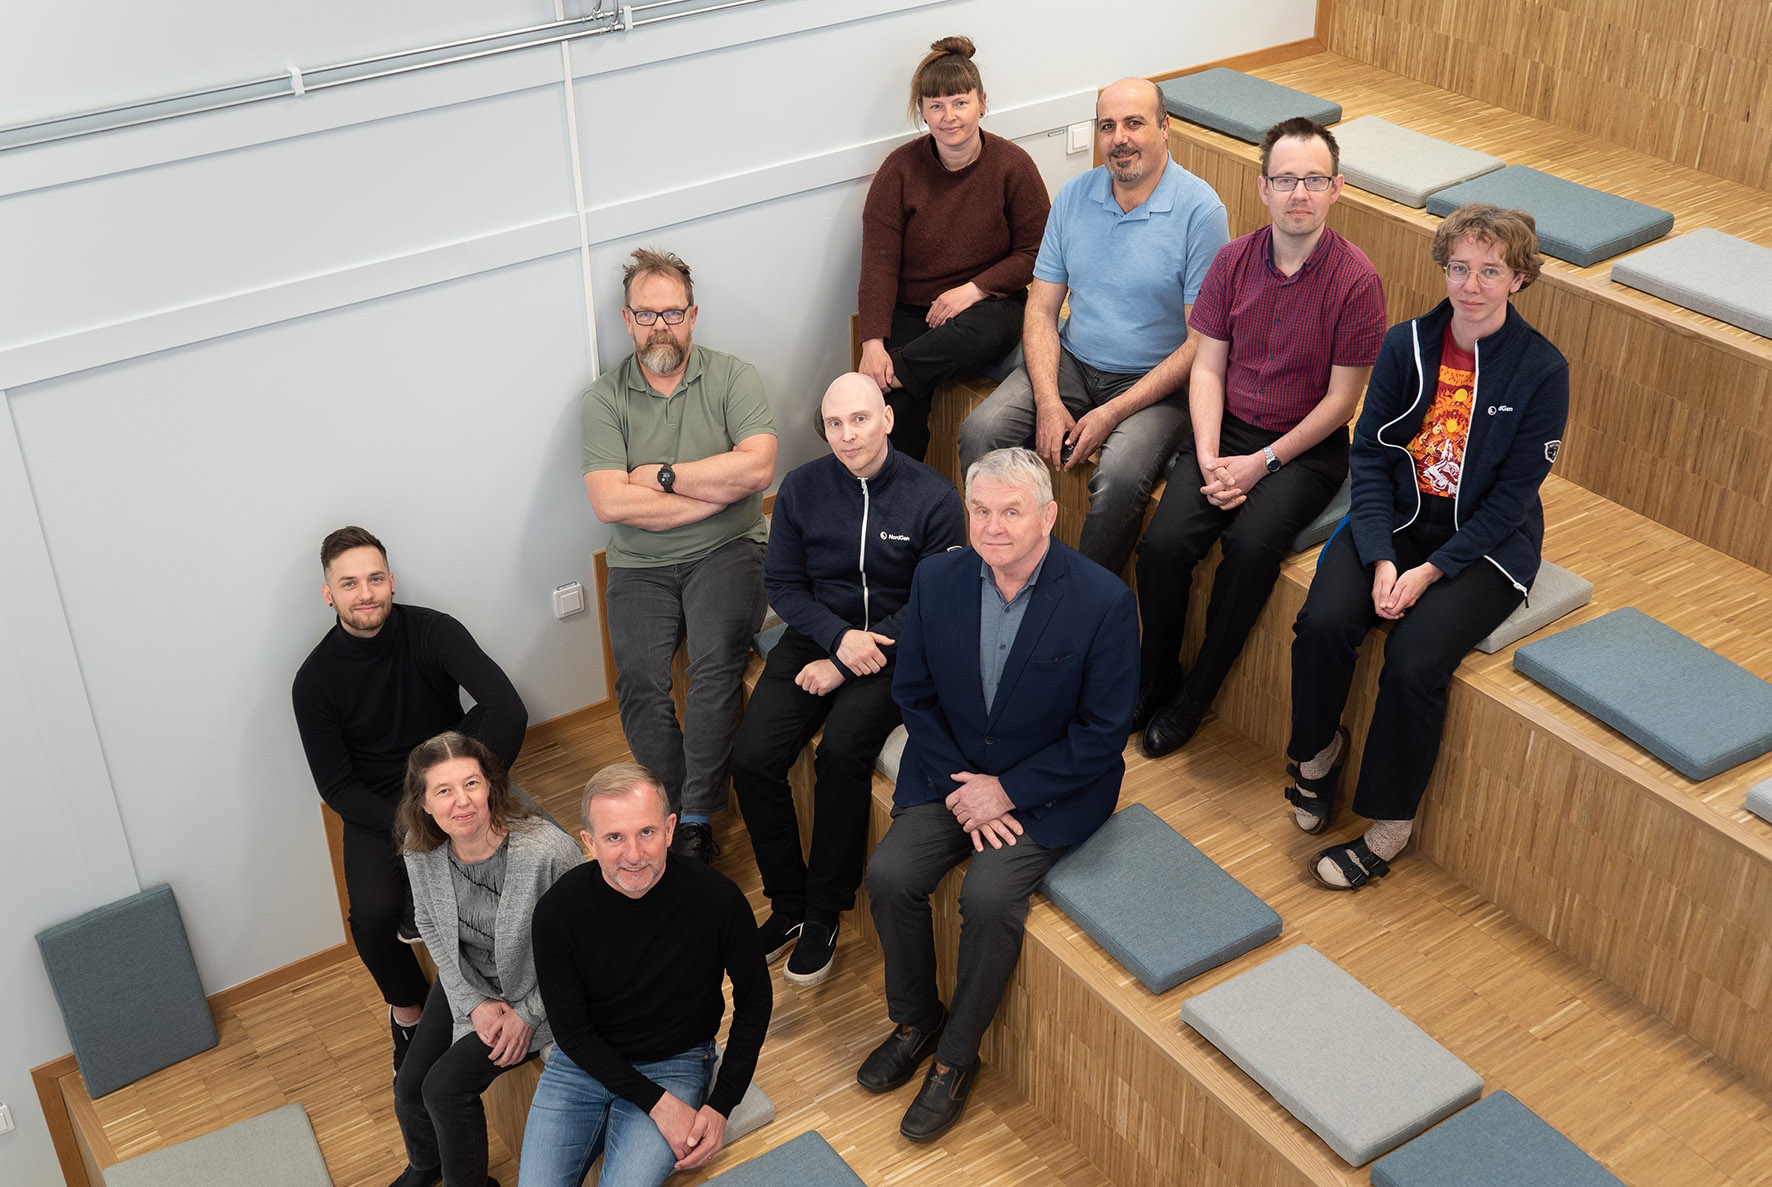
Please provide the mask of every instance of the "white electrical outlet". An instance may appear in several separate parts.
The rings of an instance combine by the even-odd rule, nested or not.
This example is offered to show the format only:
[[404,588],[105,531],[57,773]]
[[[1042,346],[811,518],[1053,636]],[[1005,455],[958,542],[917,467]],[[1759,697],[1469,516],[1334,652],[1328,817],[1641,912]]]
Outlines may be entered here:
[[0,1134],[11,1132],[14,1128],[14,1122],[9,1108],[5,1103],[0,1103]]
[[569,616],[583,612],[586,608],[584,589],[581,583],[574,581],[558,587],[553,591],[554,614],[557,619],[563,619]]
[[1092,121],[1082,121],[1068,126],[1067,154],[1073,154],[1086,151],[1091,147],[1091,138],[1094,126]]

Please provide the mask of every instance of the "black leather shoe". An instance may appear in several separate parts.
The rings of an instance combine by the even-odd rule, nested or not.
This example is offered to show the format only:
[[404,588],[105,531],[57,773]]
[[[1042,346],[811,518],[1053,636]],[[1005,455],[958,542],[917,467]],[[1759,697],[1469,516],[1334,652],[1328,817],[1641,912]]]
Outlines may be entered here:
[[678,823],[669,851],[682,856],[693,858],[707,864],[721,852],[714,839],[712,825],[698,822]]
[[419,1170],[408,1165],[400,1176],[389,1187],[434,1187],[441,1182],[441,1167],[428,1170]]
[[1151,720],[1179,690],[1180,678],[1171,678],[1148,681],[1140,685],[1128,733],[1142,734]]
[[1184,746],[1196,732],[1209,707],[1192,702],[1184,696],[1178,696],[1151,719],[1141,736],[1141,749],[1146,757],[1154,759],[1168,755]]
[[933,1055],[947,1018],[945,1010],[937,1024],[929,1029],[899,1027],[865,1059],[857,1074],[857,1082],[872,1093],[890,1092],[908,1082],[922,1062]]
[[901,1122],[901,1134],[912,1141],[929,1142],[939,1137],[955,1124],[961,1117],[980,1064],[977,1058],[968,1065],[941,1070],[938,1064],[932,1064],[922,1086]]

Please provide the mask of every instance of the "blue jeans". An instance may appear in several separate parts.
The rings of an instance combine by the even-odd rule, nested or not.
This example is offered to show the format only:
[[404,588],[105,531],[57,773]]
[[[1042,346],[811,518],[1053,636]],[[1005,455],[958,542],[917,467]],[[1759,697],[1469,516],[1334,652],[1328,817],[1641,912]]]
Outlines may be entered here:
[[[655,1187],[673,1172],[677,1158],[649,1115],[632,1103],[614,1094],[555,1047],[548,1060],[529,1109],[520,1159],[520,1187],[579,1187],[599,1152],[606,1152],[599,1182],[616,1187]],[[635,1063],[636,1070],[696,1110],[704,1103],[714,1063],[714,1043],[710,1040],[679,1055],[658,1061]]]

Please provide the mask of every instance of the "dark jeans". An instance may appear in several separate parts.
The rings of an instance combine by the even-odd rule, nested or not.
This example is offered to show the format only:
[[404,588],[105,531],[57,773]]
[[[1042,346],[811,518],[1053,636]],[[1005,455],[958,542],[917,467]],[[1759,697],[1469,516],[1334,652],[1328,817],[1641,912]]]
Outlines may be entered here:
[[450,1005],[440,984],[433,988],[394,1086],[396,1116],[400,1126],[409,1165],[422,1170],[441,1167],[443,1187],[484,1187],[488,1164],[488,1140],[481,1093],[505,1070],[492,1062],[489,1047],[472,1031],[458,1041],[451,1042],[453,1023]]
[[[742,676],[765,608],[761,582],[764,548],[760,542],[734,539],[698,561],[662,567],[612,569],[608,578],[607,609],[612,651],[617,667],[616,689],[622,728],[637,761],[650,769],[664,782],[673,811],[710,816],[726,807],[728,762],[742,707]],[[689,685],[683,722],[680,727],[671,695],[671,656],[687,636]]]
[[[1293,538],[1321,512],[1346,478],[1348,467],[1347,430],[1340,429],[1255,485],[1243,504],[1229,512],[1212,505],[1200,491],[1199,464],[1190,439],[1138,549],[1137,582],[1142,623],[1141,682],[1170,680],[1177,671],[1187,617],[1193,571],[1218,540],[1223,550],[1208,604],[1202,646],[1180,691],[1190,702],[1203,708],[1211,703],[1240,652],[1273,589]],[[1221,424],[1220,456],[1255,454],[1284,434],[1256,428],[1226,413]]]
[[889,1017],[897,1024],[932,1025],[940,1013],[930,896],[948,870],[971,857],[959,898],[962,921],[955,986],[947,1026],[939,1042],[936,1059],[952,1067],[972,1063],[1020,955],[1030,895],[1063,851],[1044,848],[1024,833],[1015,845],[974,852],[971,840],[942,801],[893,810],[893,824],[872,855],[867,874],[872,914],[882,946]]
[[[1454,577],[1437,580],[1389,630],[1372,720],[1368,731],[1353,804],[1354,812],[1371,820],[1413,820],[1441,747],[1448,685],[1463,656],[1520,604],[1522,593],[1489,561],[1477,560]],[[1371,626],[1380,622],[1372,603],[1373,570],[1361,564],[1349,530],[1343,529],[1325,546],[1305,604],[1295,622],[1292,655],[1292,728],[1287,753],[1300,763],[1320,753],[1331,742],[1346,703],[1359,649]],[[1450,499],[1424,496],[1424,514],[1393,538],[1399,574],[1422,563],[1453,534]]]
[[[807,663],[827,658],[825,650],[790,627],[775,646],[749,700],[734,750],[731,776],[750,835],[765,894],[777,911],[798,916],[810,909],[832,919],[852,907],[865,863],[873,764],[886,737],[902,719],[891,690],[892,666],[874,675],[853,676],[829,694],[818,697],[796,686],[795,677]],[[815,755],[815,815],[809,861],[802,859],[799,830],[787,773],[821,723],[825,730]]]
[[[1119,575],[1138,537],[1143,515],[1161,466],[1189,431],[1189,411],[1185,395],[1178,392],[1125,418],[1105,439],[1089,477],[1089,508],[1079,535],[1078,552]],[[962,472],[985,453],[998,448],[1033,445],[1038,421],[1031,382],[1024,366],[1013,372],[962,424],[958,444]],[[1074,419],[1128,391],[1143,375],[1106,372],[1086,365],[1061,347],[1057,377],[1059,396]]]
[[930,328],[925,320],[930,307],[899,303],[894,310],[890,336],[886,342],[896,378],[904,386],[885,395],[894,412],[895,421],[890,436],[894,448],[920,461],[925,457],[929,441],[928,421],[935,388],[958,374],[974,372],[999,361],[1020,341],[1027,294],[1023,291],[1004,298],[981,300],[939,327]]
[[406,872],[391,836],[345,821],[343,827],[342,854],[351,934],[356,950],[386,1002],[393,1006],[410,1007],[424,1003],[429,986],[411,948],[397,939],[397,930],[410,898]]

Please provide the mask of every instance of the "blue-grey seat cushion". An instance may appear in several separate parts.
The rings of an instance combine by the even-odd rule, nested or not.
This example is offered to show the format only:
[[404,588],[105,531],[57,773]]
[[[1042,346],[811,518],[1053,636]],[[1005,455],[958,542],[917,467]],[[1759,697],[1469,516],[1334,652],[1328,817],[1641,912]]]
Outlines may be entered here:
[[1329,100],[1227,68],[1222,67],[1159,82],[1167,113],[1253,143],[1259,143],[1269,128],[1286,119],[1300,115],[1327,126],[1341,119],[1341,106]]
[[1113,814],[1096,833],[1057,862],[1041,884],[1042,892],[1154,993],[1161,993],[1280,935],[1281,916],[1141,803],[1132,803]]
[[1308,945],[1299,945],[1186,1001],[1180,1017],[1224,1053],[1348,1163],[1357,1167],[1409,1140],[1481,1096],[1482,1081],[1475,1071],[1342,969]]
[[765,1153],[708,1180],[709,1186],[730,1187],[865,1187],[865,1183],[817,1131],[808,1131]]
[[1515,650],[1514,668],[1621,732],[1690,779],[1700,781],[1772,750],[1772,684],[1636,609],[1627,606]]
[[1370,1174],[1374,1187],[1623,1187],[1623,1182],[1506,1091],[1498,1091],[1376,1162]]
[[194,1184],[249,1184],[253,1187],[333,1187],[330,1176],[303,1105],[291,1103],[198,1137],[121,1162],[103,1172],[105,1187],[190,1187]]
[[1611,279],[1763,336],[1772,338],[1772,249],[1710,228],[1699,228],[1621,259],[1612,268]]
[[1500,168],[1506,163],[1501,158],[1438,139],[1371,115],[1347,121],[1333,129],[1340,151],[1340,168],[1348,183],[1407,206],[1422,208],[1432,193]]
[[96,1098],[217,1044],[217,1035],[172,890],[163,883],[37,933],[38,946],[89,1094]]
[[1351,508],[1351,477],[1343,482],[1329,502],[1313,521],[1299,532],[1293,539],[1291,550],[1300,553],[1329,539]]
[[1772,823],[1772,777],[1757,783],[1749,789],[1745,802],[1745,809]]
[[753,636],[753,644],[758,654],[766,659],[773,648],[785,634],[788,625],[784,622],[779,622],[774,625],[763,629]]
[[1537,631],[1585,605],[1591,600],[1595,588],[1591,582],[1568,570],[1547,561],[1542,564],[1525,600],[1491,632],[1476,644],[1476,650],[1491,654]]
[[1439,191],[1428,197],[1427,212],[1444,217],[1465,203],[1486,202],[1509,208],[1523,209],[1535,217],[1540,251],[1585,267],[1662,237],[1674,226],[1672,213],[1523,166],[1509,165],[1501,169]]
[[902,724],[894,728],[888,736],[875,760],[874,768],[896,786],[902,756],[908,740],[908,732]]

